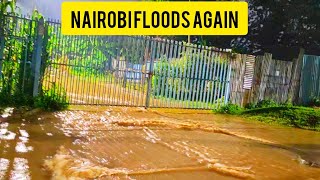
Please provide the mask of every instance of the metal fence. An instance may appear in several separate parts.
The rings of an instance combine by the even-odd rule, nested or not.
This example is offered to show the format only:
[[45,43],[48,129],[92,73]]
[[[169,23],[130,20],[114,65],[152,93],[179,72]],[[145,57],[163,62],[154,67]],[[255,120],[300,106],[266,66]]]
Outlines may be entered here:
[[[57,21],[19,17],[6,15],[1,22],[0,51],[0,88],[1,92],[7,89],[13,95],[18,88],[32,96],[36,96],[40,92],[49,92],[53,94],[64,94],[69,104],[96,105],[109,105],[155,107],[188,108],[207,109],[216,108],[223,104],[227,103],[230,92],[231,61],[228,53],[220,52],[213,48],[164,39],[141,36],[65,36],[61,34],[61,24]],[[12,84],[16,88],[8,89],[7,84]],[[61,97],[52,95],[53,98]]]
[[230,58],[227,53],[219,52],[209,47],[199,46],[176,41],[146,37],[128,36],[62,36],[60,29],[60,24],[57,22],[47,22],[51,30],[49,31],[48,38],[52,45],[52,48],[44,78],[43,87],[48,90],[54,85],[58,93],[66,93],[68,100],[71,104],[98,105],[113,105],[155,107],[190,108],[209,109],[216,108],[228,101],[230,73],[231,74]]
[[313,98],[319,98],[320,96],[320,56],[304,55],[302,64],[301,81],[300,97],[303,104],[305,104],[309,103],[312,99]]

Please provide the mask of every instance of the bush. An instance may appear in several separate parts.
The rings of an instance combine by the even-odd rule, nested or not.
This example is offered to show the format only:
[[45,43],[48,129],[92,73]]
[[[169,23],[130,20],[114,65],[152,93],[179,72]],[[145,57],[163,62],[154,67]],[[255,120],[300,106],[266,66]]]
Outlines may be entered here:
[[36,107],[51,111],[58,110],[63,110],[67,108],[69,104],[67,100],[66,93],[66,92],[62,90],[56,85],[53,86],[53,87],[46,91],[44,91],[42,95],[37,98],[36,97],[35,105]]
[[262,100],[258,102],[254,107],[255,108],[262,108],[275,107],[279,105],[275,102],[276,101],[271,100]]
[[28,105],[26,106],[32,106],[34,101],[32,96],[29,96],[24,93],[20,91],[13,92],[13,94],[5,91],[1,91],[0,93],[0,97],[1,101],[0,102],[0,106],[16,106],[16,107]]
[[226,105],[225,105],[219,108],[217,112],[226,114],[230,114],[237,115],[242,113],[243,111],[243,107],[242,109],[239,105],[233,104],[228,104]]
[[310,106],[315,107],[320,107],[320,97],[312,97],[310,102]]
[[254,103],[250,103],[246,105],[245,108],[248,109],[254,109],[256,105]]

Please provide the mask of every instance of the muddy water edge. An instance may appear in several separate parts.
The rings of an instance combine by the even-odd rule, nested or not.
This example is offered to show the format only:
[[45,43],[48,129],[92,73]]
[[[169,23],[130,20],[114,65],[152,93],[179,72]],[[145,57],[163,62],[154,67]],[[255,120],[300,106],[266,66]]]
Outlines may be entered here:
[[73,107],[67,111],[52,113],[48,112],[34,111],[22,113],[11,108],[7,108],[1,115],[0,134],[0,179],[320,179],[320,169],[316,167],[320,164],[320,133],[317,132],[251,122],[233,116],[215,115],[207,111],[156,109],[148,110],[140,108],[108,107],[82,107]]

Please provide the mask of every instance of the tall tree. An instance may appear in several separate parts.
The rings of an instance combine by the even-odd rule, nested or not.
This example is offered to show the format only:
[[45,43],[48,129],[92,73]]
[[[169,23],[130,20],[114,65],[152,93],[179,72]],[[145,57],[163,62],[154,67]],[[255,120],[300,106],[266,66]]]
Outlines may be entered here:
[[[256,54],[260,54],[264,52],[285,51],[281,54],[287,54],[287,59],[290,59],[293,55],[290,50],[296,52],[298,48],[305,48],[307,53],[314,54],[320,54],[320,0],[246,0],[249,5],[249,33],[245,36],[192,36],[191,38],[193,43],[203,43],[222,48],[231,48],[236,52]],[[171,38],[187,41],[187,36],[176,36]]]

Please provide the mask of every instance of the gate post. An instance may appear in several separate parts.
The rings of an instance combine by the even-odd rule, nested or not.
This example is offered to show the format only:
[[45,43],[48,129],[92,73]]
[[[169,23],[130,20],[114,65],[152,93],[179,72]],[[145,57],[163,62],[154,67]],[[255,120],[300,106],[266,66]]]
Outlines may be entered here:
[[149,72],[147,73],[148,75],[147,81],[148,81],[147,93],[146,98],[146,107],[144,108],[148,108],[150,105],[150,96],[152,89],[152,82],[153,70],[153,66],[154,62],[153,58],[151,58],[149,68]]
[[4,19],[0,18],[0,82],[3,82],[1,81],[2,79],[2,64],[4,59],[3,56],[4,49],[5,45],[4,30]]
[[33,61],[32,61],[34,69],[34,75],[33,92],[33,97],[34,97],[38,96],[39,92],[40,76],[41,60],[42,48],[43,43],[44,27],[44,19],[41,17],[38,22],[37,38],[36,40],[35,49],[34,51],[35,55]]
[[299,102],[299,97],[300,83],[302,67],[303,58],[305,50],[302,48],[300,48],[300,51],[298,57],[293,59],[292,65],[292,69],[290,82],[289,87],[290,88],[288,94],[288,100],[292,102],[289,103],[298,104]]
[[[148,75],[147,80],[148,84],[146,98],[146,104],[145,108],[148,108],[150,105],[150,98],[152,87],[152,82],[153,70],[154,62],[154,58],[151,57],[150,59],[149,72],[147,73]],[[154,44],[154,49],[152,49],[153,53],[155,53],[155,46]],[[146,71],[147,69],[147,64],[146,66]]]
[[232,66],[232,61],[229,55],[228,56],[229,61],[227,62],[229,67],[228,68],[226,83],[226,88],[224,93],[225,97],[225,101],[224,104],[228,104],[229,103],[230,93],[231,88],[230,86],[231,82]]

